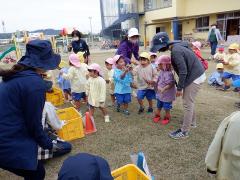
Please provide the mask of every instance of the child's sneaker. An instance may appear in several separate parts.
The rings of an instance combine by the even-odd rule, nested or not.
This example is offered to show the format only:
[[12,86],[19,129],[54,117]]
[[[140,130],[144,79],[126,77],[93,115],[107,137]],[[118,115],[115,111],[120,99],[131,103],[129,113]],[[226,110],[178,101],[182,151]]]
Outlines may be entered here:
[[181,139],[187,138],[189,136],[188,133],[189,132],[184,132],[180,129],[179,129],[175,131],[174,131],[169,134],[169,138],[170,137],[176,140]]
[[156,123],[160,122],[161,118],[160,116],[156,116],[153,118],[153,122]]
[[149,106],[147,113],[153,113],[153,108],[150,108]]
[[121,105],[117,104],[116,109],[117,112],[120,112],[120,106]]
[[140,107],[138,111],[138,114],[140,114],[144,112],[144,107]]
[[165,117],[161,122],[162,125],[167,125],[169,123],[170,119],[171,118]]
[[107,116],[104,116],[105,122],[110,122],[110,120],[109,115],[105,115]]
[[130,112],[127,110],[123,110],[123,114],[128,115],[130,115]]

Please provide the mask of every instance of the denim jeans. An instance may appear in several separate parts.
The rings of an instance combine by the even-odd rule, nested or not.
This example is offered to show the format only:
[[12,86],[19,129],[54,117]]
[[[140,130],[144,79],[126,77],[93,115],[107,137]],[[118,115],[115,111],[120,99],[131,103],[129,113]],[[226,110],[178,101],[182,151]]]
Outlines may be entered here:
[[218,43],[219,42],[210,42],[211,51],[211,55],[215,55]]

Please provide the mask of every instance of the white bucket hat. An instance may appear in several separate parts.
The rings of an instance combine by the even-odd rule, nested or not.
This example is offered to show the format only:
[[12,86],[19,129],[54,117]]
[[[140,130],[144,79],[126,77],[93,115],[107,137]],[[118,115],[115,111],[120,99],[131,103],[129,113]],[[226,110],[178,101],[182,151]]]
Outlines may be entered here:
[[128,32],[128,37],[139,36],[140,36],[140,35],[137,28],[130,28]]

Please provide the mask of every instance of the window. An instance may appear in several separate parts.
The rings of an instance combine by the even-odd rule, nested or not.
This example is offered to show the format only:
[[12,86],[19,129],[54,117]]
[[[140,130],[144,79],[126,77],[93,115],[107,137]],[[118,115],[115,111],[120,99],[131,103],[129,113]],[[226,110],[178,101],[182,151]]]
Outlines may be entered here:
[[209,30],[209,16],[205,16],[207,17],[201,17],[196,19],[196,28],[197,32],[204,32]]
[[153,10],[158,9],[167,8],[172,6],[172,0],[144,0],[144,7],[145,11]]

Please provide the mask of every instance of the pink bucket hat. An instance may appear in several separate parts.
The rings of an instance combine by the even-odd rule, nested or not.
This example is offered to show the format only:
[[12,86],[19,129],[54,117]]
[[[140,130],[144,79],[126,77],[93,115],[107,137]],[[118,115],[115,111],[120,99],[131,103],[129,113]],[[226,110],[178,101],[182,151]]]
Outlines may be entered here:
[[80,67],[81,65],[80,61],[79,60],[78,55],[74,54],[72,54],[69,56],[69,60],[71,63],[72,64],[76,67]]
[[157,53],[149,52],[149,55],[152,56],[157,56]]
[[199,51],[201,47],[201,42],[197,41],[193,42],[192,41],[192,45],[198,49]]
[[94,63],[92,64],[89,66],[88,65],[88,70],[96,70],[94,71],[100,72],[98,73],[102,76],[101,68],[99,64]]
[[112,58],[108,58],[104,61],[107,62],[109,64],[114,65],[115,63],[114,59]]
[[117,61],[122,57],[124,56],[121,55],[116,55],[113,57],[114,63],[115,65]]
[[170,56],[166,55],[162,55],[157,59],[156,63],[157,65],[160,64],[171,64],[171,60]]

